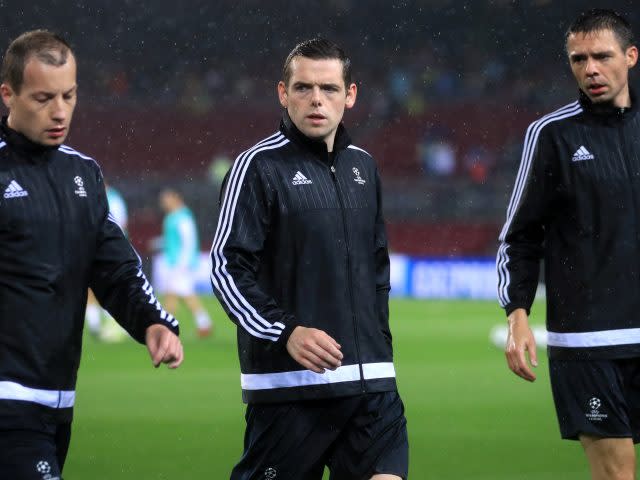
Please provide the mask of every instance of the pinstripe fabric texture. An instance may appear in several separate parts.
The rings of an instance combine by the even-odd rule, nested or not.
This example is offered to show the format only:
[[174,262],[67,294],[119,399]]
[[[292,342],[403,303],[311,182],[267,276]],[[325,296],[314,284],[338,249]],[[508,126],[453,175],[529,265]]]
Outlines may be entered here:
[[[244,178],[253,158],[262,151],[279,148],[289,143],[282,134],[276,134],[261,142],[254,147],[242,153],[236,160],[233,167],[222,206],[219,220],[211,251],[213,266],[211,277],[212,283],[223,299],[225,304],[247,331],[256,337],[273,341],[277,340],[284,326],[281,322],[270,322],[264,319],[239,291],[232,276],[228,272],[226,268],[227,261],[223,253],[225,244],[231,230],[237,203]],[[239,231],[245,231],[244,235],[250,235],[250,229],[244,229],[245,217],[241,215],[235,220],[239,225]],[[242,242],[247,237],[241,237]]]
[[[101,171],[93,159],[65,145],[55,148],[39,146],[8,127],[4,118],[0,130],[3,141],[0,147],[0,286],[0,332],[0,378],[3,384],[0,394],[0,416],[15,419],[17,426],[40,425],[45,417],[47,422],[70,422],[78,366],[80,359],[87,290],[90,286],[100,302],[138,342],[144,343],[146,330],[152,324],[162,324],[178,334],[178,321],[163,310],[141,268],[140,258],[110,215]],[[12,195],[4,195],[11,184]]]
[[[395,391],[395,373],[388,329],[388,256],[380,203],[380,187],[375,163],[367,152],[351,145],[345,132],[336,137],[336,152],[329,154],[325,144],[304,137],[293,127],[284,123],[279,131],[238,156],[227,178],[219,219],[211,249],[212,265],[211,281],[215,292],[231,320],[237,325],[238,346],[243,382],[243,399],[248,402],[269,402],[351,395],[361,391]],[[301,368],[286,351],[285,346],[290,334],[298,325],[321,329],[337,339],[342,346],[344,375],[322,375],[317,377]],[[361,376],[365,366],[370,377]]]
[[[273,150],[284,148],[290,142],[281,134],[276,134],[260,142],[255,146],[239,155],[232,168],[227,187],[227,192],[222,203],[220,218],[213,241],[211,252],[213,267],[211,277],[214,288],[219,292],[224,302],[244,328],[255,337],[276,341],[285,326],[280,322],[271,322],[263,318],[241,293],[226,268],[227,261],[224,255],[224,247],[235,222],[240,242],[245,243],[253,231],[248,227],[250,221],[247,217],[256,215],[256,209],[245,210],[236,216],[236,206],[243,187],[249,190],[245,193],[250,197],[249,203],[258,205],[263,199],[258,191],[252,190],[252,186],[243,186],[243,181],[252,162],[256,157]],[[309,158],[301,157],[293,157],[283,166],[268,161],[261,164],[267,188],[282,195],[278,215],[302,215],[314,211],[330,210],[335,211],[339,202],[337,190],[325,164],[317,161],[309,162]],[[355,181],[357,177],[353,170],[357,170],[363,182],[367,182],[360,173],[371,169],[365,162],[366,156],[350,157],[351,176],[337,178],[337,184],[346,209],[364,209],[375,206],[375,196],[362,194],[365,189],[362,184]],[[308,183],[298,183],[297,179],[300,174]],[[363,149],[353,148],[369,156]],[[368,178],[373,187],[374,179]]]
[[510,303],[508,289],[510,282],[509,271],[507,266],[509,261],[508,249],[510,245],[505,240],[509,228],[517,210],[521,204],[521,201],[530,172],[540,133],[546,125],[577,115],[582,112],[582,106],[576,101],[532,123],[527,130],[524,143],[522,157],[515,185],[507,212],[507,219],[499,238],[501,244],[498,251],[497,265],[498,279],[498,296],[500,304],[503,308]]

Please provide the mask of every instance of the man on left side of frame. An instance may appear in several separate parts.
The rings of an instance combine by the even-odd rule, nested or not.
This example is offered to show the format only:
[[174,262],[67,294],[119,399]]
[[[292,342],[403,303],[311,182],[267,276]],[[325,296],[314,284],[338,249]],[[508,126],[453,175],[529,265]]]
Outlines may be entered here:
[[183,359],[183,350],[178,335],[178,322],[161,307],[141,268],[140,259],[109,212],[102,173],[94,160],[63,144],[69,130],[77,96],[75,56],[67,41],[43,29],[22,34],[9,45],[2,63],[0,94],[9,113],[0,123],[0,478],[13,480],[60,479],[69,446],[88,287],[135,340],[146,345],[154,366],[166,363],[171,368],[179,367]]

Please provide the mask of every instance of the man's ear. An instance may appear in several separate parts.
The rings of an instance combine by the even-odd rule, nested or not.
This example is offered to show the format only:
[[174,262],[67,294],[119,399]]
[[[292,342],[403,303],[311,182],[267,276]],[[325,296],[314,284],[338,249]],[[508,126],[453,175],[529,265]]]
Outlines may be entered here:
[[355,104],[357,95],[357,87],[355,83],[353,83],[348,86],[346,94],[346,100],[345,107],[348,109],[352,108]]
[[626,51],[626,56],[627,64],[628,68],[631,68],[635,66],[637,62],[638,58],[638,50],[636,46],[630,46]]
[[0,86],[0,95],[5,106],[9,109],[11,108],[11,105],[14,94],[13,90],[8,84],[4,83],[3,82]]
[[287,93],[286,86],[283,81],[280,81],[277,86],[279,101],[282,107],[286,109],[288,108],[288,97]]

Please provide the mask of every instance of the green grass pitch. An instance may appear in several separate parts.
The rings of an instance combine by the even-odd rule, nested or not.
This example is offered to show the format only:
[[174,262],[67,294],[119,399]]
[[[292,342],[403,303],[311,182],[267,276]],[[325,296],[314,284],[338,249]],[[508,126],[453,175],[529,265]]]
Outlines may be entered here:
[[[502,352],[487,341],[490,327],[505,320],[503,312],[492,302],[392,300],[391,319],[399,388],[406,407],[410,440],[410,479],[556,480],[589,478],[586,462],[579,444],[560,440],[549,387],[546,358],[542,351],[537,381],[531,385],[508,372]],[[66,480],[89,479],[225,479],[241,453],[244,427],[244,406],[241,401],[234,325],[225,317],[213,296],[204,299],[217,324],[214,338],[198,341],[189,314],[180,314],[186,358],[182,367],[175,372],[164,368],[152,369],[145,348],[131,341],[121,344],[101,344],[86,336],[78,384],[72,443],[65,469]],[[541,322],[544,309],[539,304],[534,310],[534,321]]]

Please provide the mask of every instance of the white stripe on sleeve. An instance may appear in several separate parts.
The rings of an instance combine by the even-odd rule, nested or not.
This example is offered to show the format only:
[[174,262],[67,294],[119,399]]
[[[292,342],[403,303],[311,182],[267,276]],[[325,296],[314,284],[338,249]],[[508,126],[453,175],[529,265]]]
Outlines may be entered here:
[[242,327],[253,336],[273,341],[277,341],[285,326],[280,322],[272,323],[263,318],[242,294],[238,289],[233,278],[226,269],[227,261],[224,254],[224,249],[231,231],[236,207],[245,175],[251,162],[255,155],[263,151],[282,147],[289,142],[281,133],[276,133],[240,155],[235,161],[231,171],[221,209],[220,217],[214,238],[211,251],[213,266],[211,276],[212,282],[230,312],[235,316]]
[[510,275],[507,267],[510,260],[508,250],[510,246],[505,239],[520,204],[530,172],[536,145],[541,131],[547,124],[579,114],[582,110],[580,103],[576,101],[541,118],[530,125],[526,132],[524,146],[521,161],[512,195],[507,211],[507,219],[499,237],[501,244],[499,248],[496,263],[498,278],[498,298],[501,306],[503,307],[510,303],[508,288],[510,284]]

